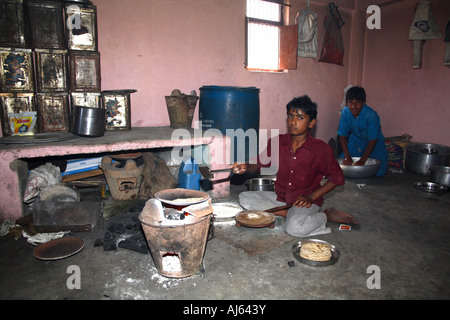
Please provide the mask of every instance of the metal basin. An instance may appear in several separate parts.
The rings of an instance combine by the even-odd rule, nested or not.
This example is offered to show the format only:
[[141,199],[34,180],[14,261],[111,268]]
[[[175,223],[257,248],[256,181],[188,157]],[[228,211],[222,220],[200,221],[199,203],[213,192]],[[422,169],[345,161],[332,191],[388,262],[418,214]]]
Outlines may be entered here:
[[246,181],[245,184],[246,185],[248,190],[251,191],[274,191],[274,181],[273,179],[265,178],[253,178]]
[[430,169],[430,181],[447,187],[450,187],[450,167],[448,166],[431,166]]
[[[364,166],[359,166],[345,165],[341,163],[345,160],[341,157],[338,161],[343,171],[345,177],[350,178],[356,179],[363,178],[367,178],[375,175],[379,168],[381,163],[379,159],[368,158]],[[352,157],[354,162],[358,161],[361,157]]]
[[406,145],[405,168],[410,171],[421,175],[430,176],[430,166],[448,166],[450,161],[450,147],[445,146],[436,144],[426,143],[413,143]]

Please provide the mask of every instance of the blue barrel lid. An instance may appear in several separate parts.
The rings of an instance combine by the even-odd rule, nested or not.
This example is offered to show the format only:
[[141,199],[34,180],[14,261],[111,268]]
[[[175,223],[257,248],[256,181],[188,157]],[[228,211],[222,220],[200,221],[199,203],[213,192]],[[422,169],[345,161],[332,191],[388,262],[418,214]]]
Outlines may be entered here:
[[255,91],[255,90],[259,91],[261,89],[254,87],[249,87],[229,86],[222,86],[210,85],[206,85],[208,86],[203,86],[199,89],[202,90],[206,90],[225,91]]

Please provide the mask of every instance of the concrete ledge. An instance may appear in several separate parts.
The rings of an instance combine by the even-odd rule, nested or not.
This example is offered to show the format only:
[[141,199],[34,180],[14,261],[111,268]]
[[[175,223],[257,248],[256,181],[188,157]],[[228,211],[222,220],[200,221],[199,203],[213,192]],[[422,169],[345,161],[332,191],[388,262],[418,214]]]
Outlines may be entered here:
[[[25,159],[39,158],[43,157],[77,155],[126,151],[172,147],[183,147],[203,145],[208,145],[209,151],[209,164],[212,169],[219,169],[230,165],[225,159],[228,136],[204,136],[202,130],[186,129],[172,129],[168,127],[137,127],[127,131],[106,131],[103,137],[79,137],[75,139],[48,143],[26,144],[0,144],[0,172],[1,176],[0,185],[0,221],[7,219],[14,221],[26,214],[26,208],[23,202],[23,192],[28,176]],[[212,198],[221,198],[228,197],[230,185],[228,180],[218,175],[212,182],[213,186]]]

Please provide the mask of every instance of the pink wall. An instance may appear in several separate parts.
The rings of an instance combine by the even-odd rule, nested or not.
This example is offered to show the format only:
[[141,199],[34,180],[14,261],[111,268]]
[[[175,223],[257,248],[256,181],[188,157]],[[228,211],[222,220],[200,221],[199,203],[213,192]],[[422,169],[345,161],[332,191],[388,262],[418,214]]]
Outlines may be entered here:
[[[285,107],[288,101],[295,96],[309,94],[319,105],[319,120],[316,132],[316,136],[327,141],[330,137],[335,136],[338,122],[338,110],[347,81],[348,69],[347,55],[344,67],[325,63],[319,63],[312,59],[300,59],[298,69],[290,71],[286,74],[255,73],[246,71],[243,66],[245,49],[245,0],[131,0],[93,0],[98,10],[99,48],[101,55],[102,81],[102,89],[138,89],[137,93],[132,94],[132,126],[165,126],[170,124],[164,98],[176,87],[186,94],[195,89],[199,95],[199,88],[205,85],[254,86],[260,88],[261,128],[276,128],[286,132]],[[323,37],[323,21],[326,5],[312,3],[311,8],[318,13],[320,21],[318,43],[320,51]],[[343,28],[344,44],[348,48],[351,13],[343,10],[344,19],[350,23]],[[291,24],[299,9],[306,7],[306,0],[292,1],[291,16]],[[199,120],[197,111],[194,120]]]
[[[412,42],[408,40],[409,28],[414,16],[414,9],[419,0],[405,0],[405,1],[381,8],[381,30],[366,30],[366,39],[363,75],[363,85],[366,89],[368,96],[368,104],[374,107],[379,113],[382,120],[383,129],[385,136],[401,135],[405,133],[412,135],[414,141],[436,143],[450,146],[450,68],[443,65],[446,44],[443,42],[443,38],[426,41],[423,47],[422,69],[412,69],[413,53]],[[450,0],[433,0],[431,10],[443,34],[447,21],[450,17]]]
[[[205,85],[252,86],[260,88],[261,128],[277,128],[285,132],[285,105],[294,96],[308,94],[319,104],[319,117],[315,135],[326,141],[335,136],[339,118],[338,110],[343,96],[343,89],[350,83],[364,86],[368,94],[368,103],[380,113],[385,136],[393,136],[408,133],[417,141],[425,141],[448,145],[449,130],[447,123],[450,118],[449,91],[450,70],[442,65],[444,49],[443,39],[425,42],[422,69],[412,70],[412,48],[407,36],[417,0],[407,0],[381,8],[381,30],[368,30],[365,26],[365,14],[351,9],[339,8],[346,24],[342,29],[345,49],[344,66],[318,62],[313,59],[299,58],[298,69],[284,74],[256,73],[246,71],[243,66],[245,47],[245,0],[93,0],[98,9],[99,49],[101,55],[102,89],[138,89],[137,93],[132,94],[132,126],[166,126],[170,124],[164,98],[176,87],[186,94]],[[450,0],[433,0],[433,12],[442,31],[450,10]],[[318,46],[320,51],[322,47],[326,4],[311,1],[311,9],[319,14]],[[306,7],[306,0],[291,0],[291,25],[297,12]],[[198,119],[197,111],[194,120]]]

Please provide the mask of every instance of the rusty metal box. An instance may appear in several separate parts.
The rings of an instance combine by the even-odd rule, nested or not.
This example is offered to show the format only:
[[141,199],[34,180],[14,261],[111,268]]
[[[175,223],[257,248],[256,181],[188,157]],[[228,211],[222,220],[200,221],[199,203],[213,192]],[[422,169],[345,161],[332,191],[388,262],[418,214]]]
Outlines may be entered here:
[[30,92],[34,91],[34,74],[32,54],[31,49],[20,49],[0,48],[0,92]]
[[130,101],[130,94],[137,91],[135,90],[109,90],[105,91],[102,91],[102,102],[103,108],[107,110],[106,119],[106,129],[111,131],[116,130],[131,130]]
[[37,92],[43,93],[48,92],[67,92],[68,88],[67,79],[68,79],[67,60],[67,50],[49,50],[35,49],[36,76]]
[[40,133],[59,132],[70,132],[69,111],[69,104],[68,93],[37,93],[37,107],[38,113],[37,117],[38,125],[38,130]]
[[101,95],[100,93],[92,92],[72,92],[71,95],[71,102],[72,110],[74,110],[74,106],[81,106],[93,108],[100,108],[101,106]]
[[67,49],[67,43],[65,37],[65,32],[63,12],[62,3],[57,1],[33,0],[26,0],[25,5],[28,21],[28,29],[30,41],[32,48],[63,49]]
[[23,0],[2,0],[0,3],[0,46],[9,47],[20,48],[24,48],[27,46],[25,32],[25,26],[23,4]]
[[70,202],[44,201],[36,200],[33,204],[33,223],[37,232],[49,232],[68,231],[77,232],[103,230],[103,202],[100,195],[100,191],[90,194],[80,191],[81,199],[79,202]]
[[69,51],[70,87],[72,92],[100,92],[101,90],[100,56],[100,52],[86,51]]
[[2,126],[2,130],[3,136],[12,136],[12,131],[10,125],[10,119],[9,114],[14,113],[20,113],[32,111],[36,111],[35,104],[35,100],[34,93],[0,93],[0,102],[1,110],[0,115]]
[[97,14],[96,7],[87,4],[73,3],[67,3],[65,7],[66,17],[67,22],[66,25],[67,43],[69,51],[70,50],[97,51]]

